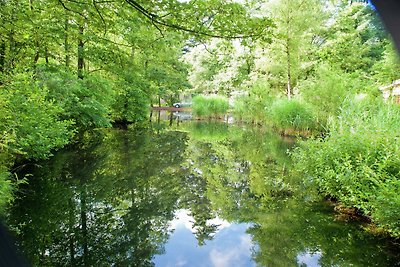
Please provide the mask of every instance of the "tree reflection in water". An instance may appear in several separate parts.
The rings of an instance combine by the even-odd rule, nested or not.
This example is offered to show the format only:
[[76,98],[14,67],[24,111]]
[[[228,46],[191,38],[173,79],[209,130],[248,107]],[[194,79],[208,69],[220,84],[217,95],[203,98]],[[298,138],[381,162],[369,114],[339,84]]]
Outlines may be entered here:
[[[209,258],[218,254],[220,259],[229,254],[229,237],[218,237],[219,233],[228,233],[230,229],[240,229],[252,245],[252,254],[242,254],[261,266],[304,266],[316,263],[320,266],[394,266],[399,260],[397,253],[391,254],[386,242],[378,237],[367,234],[359,223],[346,223],[334,221],[332,207],[323,203],[305,199],[315,199],[303,193],[301,180],[289,175],[290,161],[287,156],[287,150],[293,148],[294,142],[254,127],[241,127],[218,123],[202,123],[186,122],[176,126],[156,125],[152,128],[133,130],[111,130],[85,135],[79,145],[56,154],[50,161],[40,163],[42,167],[24,171],[34,174],[29,178],[29,184],[21,188],[18,199],[10,210],[7,221],[18,237],[20,246],[34,266],[91,266],[95,265],[136,266],[153,266],[155,255],[165,253],[165,244],[176,244],[174,234],[178,234],[177,220],[183,216],[200,246],[209,253]],[[217,244],[225,246],[223,250],[210,250]],[[192,250],[190,255],[204,255]],[[158,257],[157,263],[163,266]]]

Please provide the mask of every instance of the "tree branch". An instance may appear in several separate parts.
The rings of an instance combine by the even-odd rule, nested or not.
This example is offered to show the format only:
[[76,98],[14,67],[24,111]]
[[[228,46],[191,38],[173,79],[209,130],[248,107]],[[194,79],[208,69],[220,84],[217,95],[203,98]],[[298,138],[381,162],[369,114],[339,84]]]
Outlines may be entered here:
[[169,23],[161,20],[158,18],[160,17],[155,14],[151,13],[147,10],[144,8],[134,0],[125,0],[128,4],[134,8],[151,21],[153,25],[159,25],[167,27],[186,32],[192,33],[196,35],[200,35],[204,36],[217,38],[232,39],[239,39],[244,38],[257,37],[261,35],[264,31],[263,29],[260,33],[247,35],[227,35],[217,34],[199,31],[187,28],[180,25]]
[[101,13],[98,8],[97,3],[95,0],[92,0],[92,2],[95,8],[97,13],[101,19],[104,25],[104,36],[106,35],[107,31],[107,25],[102,14]]
[[58,2],[62,5],[65,10],[78,14],[83,17],[85,17],[85,15],[78,11],[74,10],[71,9],[66,6],[64,2],[61,1],[63,0],[58,0]]

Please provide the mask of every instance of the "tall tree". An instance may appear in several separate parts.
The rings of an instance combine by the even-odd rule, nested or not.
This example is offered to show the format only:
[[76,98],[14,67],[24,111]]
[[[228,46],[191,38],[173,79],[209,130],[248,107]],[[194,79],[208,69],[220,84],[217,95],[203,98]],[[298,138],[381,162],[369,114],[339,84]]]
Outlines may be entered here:
[[311,0],[273,0],[266,3],[265,7],[268,13],[273,19],[276,26],[273,39],[271,43],[267,48],[268,65],[266,68],[272,78],[278,79],[277,83],[279,87],[285,87],[286,96],[290,99],[293,96],[294,90],[302,73],[307,67],[310,60],[309,54],[314,40],[325,18],[321,1]]
[[330,27],[326,29],[323,42],[318,52],[318,54],[321,60],[338,67],[347,73],[360,72],[371,74],[372,66],[382,58],[384,47],[387,42],[387,34],[375,11],[368,4],[362,3],[351,3],[343,6],[334,11],[331,17],[331,23]]

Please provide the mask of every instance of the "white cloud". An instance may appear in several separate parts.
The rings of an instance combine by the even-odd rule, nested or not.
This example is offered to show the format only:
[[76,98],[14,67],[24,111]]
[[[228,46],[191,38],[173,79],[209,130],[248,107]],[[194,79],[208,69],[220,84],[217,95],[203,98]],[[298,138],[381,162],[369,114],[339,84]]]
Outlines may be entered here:
[[246,235],[242,235],[240,238],[240,243],[235,247],[230,247],[229,250],[212,249],[209,256],[213,267],[220,267],[241,266],[245,266],[245,260],[251,257],[251,253],[252,241],[250,236]]
[[304,265],[304,264],[308,267],[318,267],[320,266],[319,261],[322,255],[322,252],[318,251],[314,252],[306,251],[302,253],[301,253],[297,256],[297,260],[299,264]]
[[[193,226],[194,218],[190,215],[190,211],[189,210],[181,209],[176,212],[175,215],[174,219],[170,222],[170,226],[169,228],[170,230],[174,230],[183,227],[189,230],[195,234],[196,230]],[[207,221],[208,226],[209,225],[218,225],[218,229],[217,232],[221,230],[230,226],[232,224],[225,220],[224,220],[217,217]]]
[[178,228],[183,227],[188,229],[193,232],[193,217],[189,215],[189,211],[184,209],[183,209],[176,211],[174,219],[170,222],[170,226],[169,228],[170,230],[174,230]]

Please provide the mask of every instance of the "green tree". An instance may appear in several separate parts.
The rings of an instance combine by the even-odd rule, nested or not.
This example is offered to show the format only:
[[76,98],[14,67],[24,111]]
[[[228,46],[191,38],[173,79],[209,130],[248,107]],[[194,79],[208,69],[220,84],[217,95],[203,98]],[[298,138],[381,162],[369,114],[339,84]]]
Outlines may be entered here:
[[374,10],[367,3],[354,3],[342,7],[332,19],[334,22],[326,31],[325,39],[318,52],[319,57],[325,62],[337,66],[347,73],[358,72],[371,74],[371,69],[375,62],[381,59],[384,48],[385,41],[387,35]]
[[386,85],[392,83],[400,77],[399,75],[400,63],[398,53],[392,43],[388,42],[385,47],[385,52],[384,50],[383,56],[381,60],[375,63],[373,67],[374,73],[374,77],[380,85]]
[[271,44],[267,46],[268,52],[267,54],[268,62],[265,68],[269,75],[274,81],[274,86],[283,90],[289,99],[294,95],[294,89],[303,75],[304,77],[307,70],[313,62],[310,54],[313,50],[313,42],[325,19],[321,1],[307,0],[284,0],[280,1],[271,1],[267,2],[266,7],[276,26]]

